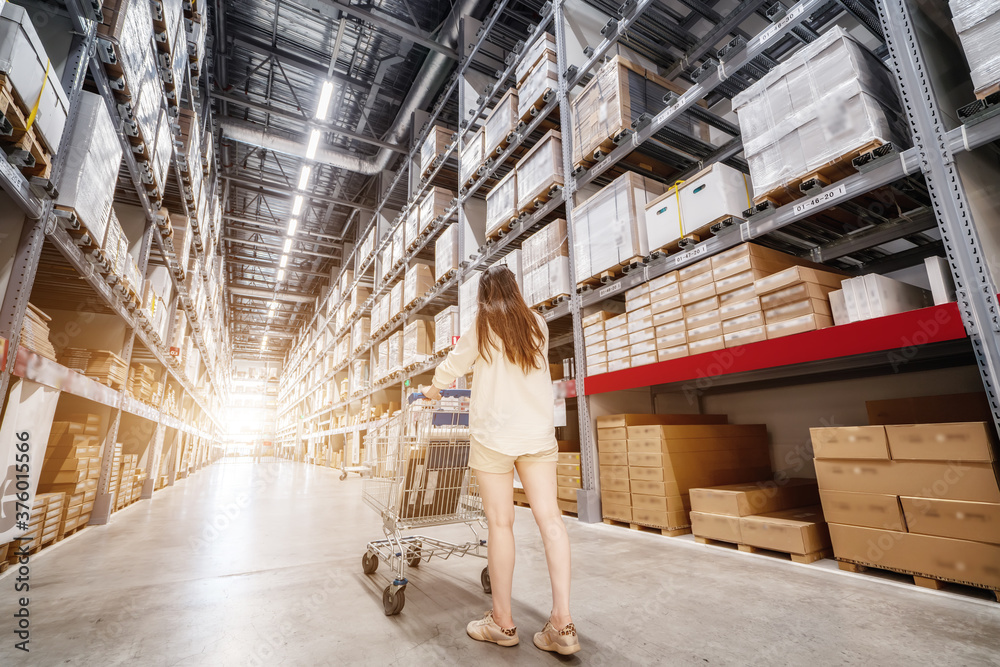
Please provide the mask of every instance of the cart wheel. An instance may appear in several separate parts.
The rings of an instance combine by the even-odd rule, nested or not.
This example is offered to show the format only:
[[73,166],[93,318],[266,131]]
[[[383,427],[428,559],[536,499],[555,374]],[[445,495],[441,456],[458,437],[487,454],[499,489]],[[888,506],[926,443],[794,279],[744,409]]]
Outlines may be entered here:
[[422,555],[421,547],[423,546],[419,543],[416,543],[416,546],[409,551],[409,556],[406,562],[408,567],[416,567],[420,564]]
[[394,594],[392,592],[392,585],[385,587],[383,594],[383,603],[385,615],[388,616],[396,615],[400,613],[405,603],[405,596],[403,587]]
[[377,569],[379,560],[375,554],[366,551],[362,559],[363,572],[369,575],[374,573]]
[[346,471],[343,471],[340,476],[339,479],[342,481],[346,479],[347,478],[347,474]]
[[487,595],[492,593],[490,576],[489,573],[488,566],[483,568],[481,575],[481,581],[484,591]]

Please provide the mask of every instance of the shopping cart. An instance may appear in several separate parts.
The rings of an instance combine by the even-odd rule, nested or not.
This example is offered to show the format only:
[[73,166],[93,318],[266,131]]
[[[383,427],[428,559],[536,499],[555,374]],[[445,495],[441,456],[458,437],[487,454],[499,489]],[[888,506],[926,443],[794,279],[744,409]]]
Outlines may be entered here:
[[[468,465],[469,449],[468,409],[471,393],[467,390],[444,390],[439,401],[426,400],[420,393],[412,394],[402,412],[368,430],[362,487],[363,501],[382,516],[385,539],[369,542],[362,561],[365,574],[374,574],[381,559],[391,568],[394,578],[382,593],[385,615],[399,614],[405,604],[406,570],[431,559],[467,556],[486,557],[486,540],[481,538],[476,526],[486,529],[484,509],[474,476]],[[475,540],[458,544],[423,535],[402,535],[403,531],[459,523],[467,524],[474,534]],[[480,581],[486,594],[491,592],[488,568],[483,568]]]

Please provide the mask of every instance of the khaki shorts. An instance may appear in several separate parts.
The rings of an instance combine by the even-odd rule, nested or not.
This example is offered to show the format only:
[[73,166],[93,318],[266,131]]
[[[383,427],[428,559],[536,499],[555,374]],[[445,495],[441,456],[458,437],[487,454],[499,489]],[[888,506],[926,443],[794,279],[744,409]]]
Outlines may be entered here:
[[470,446],[469,465],[472,469],[483,472],[501,474],[509,472],[514,469],[515,462],[558,462],[558,449],[555,444],[550,449],[534,453],[519,455],[508,455],[489,448],[482,445],[473,439]]

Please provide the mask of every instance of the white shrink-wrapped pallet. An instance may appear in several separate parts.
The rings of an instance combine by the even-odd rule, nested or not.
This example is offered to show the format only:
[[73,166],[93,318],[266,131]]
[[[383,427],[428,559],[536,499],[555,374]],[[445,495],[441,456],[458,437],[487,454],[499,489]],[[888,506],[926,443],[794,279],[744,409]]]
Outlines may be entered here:
[[526,239],[521,248],[521,263],[523,274],[523,292],[526,303],[533,307],[561,295],[569,294],[571,281],[568,271],[568,234],[565,220],[558,219]]
[[491,112],[485,123],[483,131],[484,149],[484,156],[487,158],[491,157],[495,159],[504,152],[508,139],[512,139],[519,126],[520,120],[518,113],[518,94],[517,89],[512,87],[504,95]]
[[427,320],[415,320],[405,326],[402,337],[402,366],[406,367],[425,360],[434,353],[434,322]]
[[459,263],[458,234],[458,229],[457,225],[453,224],[446,227],[436,241],[435,250],[435,279],[440,282],[450,272],[458,269]]
[[450,143],[453,132],[442,126],[432,126],[421,146],[420,159],[420,171],[422,176],[431,169],[436,158],[440,155],[444,153]]
[[51,153],[57,153],[68,114],[68,99],[57,74],[57,68],[50,65],[50,59],[35,29],[26,9],[13,3],[5,2],[0,13],[0,70],[7,78],[16,96],[21,101],[23,109],[29,111],[37,102],[37,109],[33,126]]
[[489,238],[495,236],[500,229],[518,215],[517,196],[517,174],[516,169],[511,169],[486,196],[486,233]]
[[367,341],[370,335],[371,329],[371,320],[367,317],[361,317],[351,326],[349,349],[353,351],[360,349]]
[[564,182],[561,134],[555,130],[550,130],[517,164],[517,195],[516,206],[518,210],[531,212],[549,198],[549,192],[556,186],[562,186]]
[[950,0],[949,5],[952,12],[953,22],[969,64],[972,82],[978,96],[994,92],[1000,80],[1000,53],[995,46],[1000,38],[1000,0]]
[[547,52],[543,58],[539,59],[520,84],[518,100],[518,116],[523,119],[532,116],[553,98],[558,86],[558,66],[555,51]]
[[435,315],[434,348],[435,353],[439,352],[451,346],[455,337],[461,335],[459,328],[459,310],[457,306],[449,306]]
[[894,78],[882,62],[840,27],[835,27],[795,53],[750,87],[733,98],[733,108],[737,113],[754,188],[754,197],[791,195],[798,196],[798,182],[822,169],[827,180],[835,180],[854,173],[849,160],[859,152],[890,141],[899,147],[909,145],[907,124],[901,114]]
[[99,96],[85,91],[81,93],[79,114],[67,147],[66,164],[59,190],[58,205],[74,210],[98,247],[103,245],[111,212],[117,175],[121,162],[122,150],[104,100]]
[[482,128],[468,139],[462,150],[460,157],[459,180],[460,186],[469,184],[475,179],[478,169],[483,163],[485,158],[484,153],[484,134]]
[[435,282],[434,272],[432,267],[424,263],[417,263],[407,269],[404,280],[404,284],[402,296],[402,306],[404,309],[421,297],[432,288]]
[[475,271],[459,286],[459,328],[462,333],[466,332],[470,327],[474,325],[478,311],[478,292],[481,275],[481,271]]
[[413,246],[417,242],[420,232],[420,214],[418,205],[412,205],[403,224],[404,230],[403,240],[404,244],[407,249]]
[[667,190],[666,185],[632,172],[626,172],[575,208],[572,215],[576,269],[575,281],[579,283],[608,271],[613,271],[635,257],[644,257],[650,250],[646,233],[645,210],[647,204]]

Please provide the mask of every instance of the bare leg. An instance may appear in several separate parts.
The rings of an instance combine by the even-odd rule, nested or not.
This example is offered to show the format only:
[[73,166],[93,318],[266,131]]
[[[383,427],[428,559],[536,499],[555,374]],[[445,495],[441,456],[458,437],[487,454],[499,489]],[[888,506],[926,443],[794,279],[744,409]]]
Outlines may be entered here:
[[518,462],[516,466],[535,520],[539,528],[543,541],[552,588],[553,604],[550,620],[556,629],[561,629],[572,621],[569,608],[571,573],[571,559],[570,546],[564,522],[557,501],[556,462]]
[[511,611],[512,582],[515,559],[514,537],[512,528],[514,519],[513,492],[513,471],[505,473],[489,473],[476,470],[475,472],[487,519],[489,531],[487,548],[493,607],[493,616],[496,623],[505,629],[515,627]]

